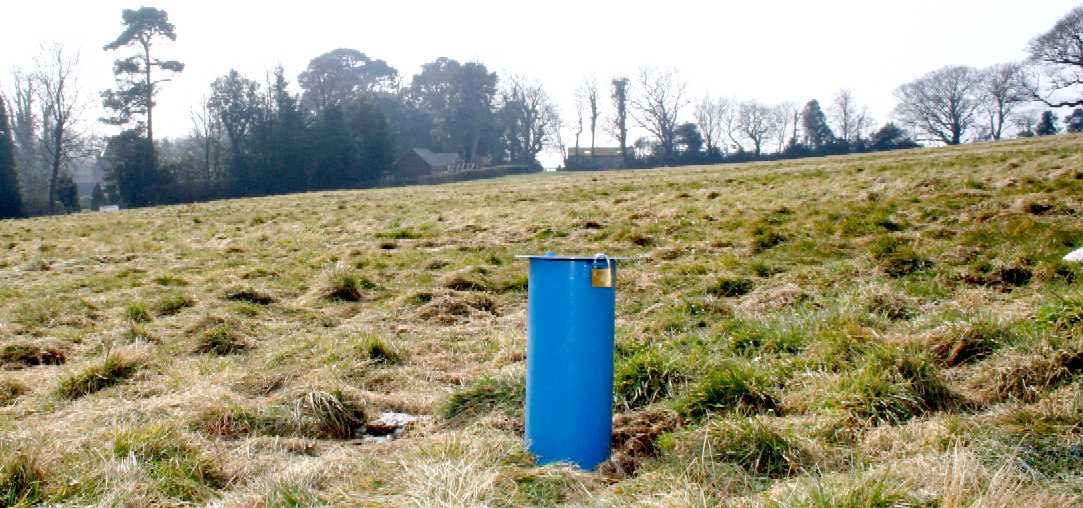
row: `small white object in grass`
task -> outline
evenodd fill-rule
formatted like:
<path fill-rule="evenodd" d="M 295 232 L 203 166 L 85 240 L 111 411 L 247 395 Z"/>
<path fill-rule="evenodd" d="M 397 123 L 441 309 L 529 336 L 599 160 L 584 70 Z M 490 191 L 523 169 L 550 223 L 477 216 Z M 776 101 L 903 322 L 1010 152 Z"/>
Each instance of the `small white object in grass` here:
<path fill-rule="evenodd" d="M 1070 253 L 1063 258 L 1065 261 L 1074 262 L 1083 262 L 1083 247 Z"/>
<path fill-rule="evenodd" d="M 421 419 L 420 417 L 404 413 L 384 412 L 377 419 L 370 422 L 367 425 L 369 433 L 363 437 L 363 442 L 370 443 L 383 443 L 391 441 L 401 437 L 405 430 L 406 426 Z M 379 428 L 379 433 L 374 435 L 372 431 Z"/>
<path fill-rule="evenodd" d="M 116 212 L 120 210 L 119 205 L 104 205 L 99 207 L 99 212 Z"/>

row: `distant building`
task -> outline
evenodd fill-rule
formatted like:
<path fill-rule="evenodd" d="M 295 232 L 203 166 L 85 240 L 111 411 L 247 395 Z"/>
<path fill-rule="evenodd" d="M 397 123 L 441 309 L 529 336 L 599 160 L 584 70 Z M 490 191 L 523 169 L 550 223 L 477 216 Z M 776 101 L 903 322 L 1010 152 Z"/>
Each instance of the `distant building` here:
<path fill-rule="evenodd" d="M 452 171 L 464 165 L 462 159 L 457 153 L 436 153 L 424 148 L 413 148 L 404 154 L 394 163 L 395 176 L 405 180 L 411 180 L 421 176 L 444 172 Z"/>
<path fill-rule="evenodd" d="M 404 153 L 394 164 L 393 174 L 387 183 L 402 183 L 417 182 L 420 178 L 436 175 L 447 175 L 480 169 L 489 166 L 490 162 L 486 159 L 479 162 L 465 162 L 458 153 L 438 153 L 422 148 L 413 148 Z"/>
<path fill-rule="evenodd" d="M 624 150 L 619 147 L 596 147 L 592 149 L 589 147 L 568 148 L 566 164 L 564 165 L 569 169 L 619 169 L 624 167 Z"/>

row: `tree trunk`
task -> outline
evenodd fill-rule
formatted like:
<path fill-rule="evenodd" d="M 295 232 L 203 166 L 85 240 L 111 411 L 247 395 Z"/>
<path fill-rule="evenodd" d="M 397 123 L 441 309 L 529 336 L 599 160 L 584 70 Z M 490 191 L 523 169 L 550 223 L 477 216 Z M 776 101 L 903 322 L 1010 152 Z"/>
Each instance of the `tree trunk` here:
<path fill-rule="evenodd" d="M 151 165 L 156 167 L 157 161 L 156 153 L 154 145 L 152 110 L 153 90 L 153 83 L 151 73 L 152 62 L 150 58 L 150 46 L 149 40 L 143 43 L 145 59 L 146 89 L 146 93 L 145 97 L 147 112 L 147 136 L 149 145 Z"/>
<path fill-rule="evenodd" d="M 63 132 L 58 129 L 53 133 L 54 143 L 51 155 L 52 159 L 51 164 L 51 171 L 49 189 L 49 200 L 48 207 L 50 215 L 56 212 L 55 205 L 57 198 L 57 186 L 59 171 L 61 163 L 61 156 Z"/>

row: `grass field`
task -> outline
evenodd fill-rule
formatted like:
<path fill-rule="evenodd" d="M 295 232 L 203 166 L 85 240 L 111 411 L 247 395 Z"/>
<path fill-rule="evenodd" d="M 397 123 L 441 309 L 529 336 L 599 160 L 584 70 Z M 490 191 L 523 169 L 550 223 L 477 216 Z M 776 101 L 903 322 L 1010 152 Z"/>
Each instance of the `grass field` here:
<path fill-rule="evenodd" d="M 1083 243 L 1083 136 L 774 163 L 579 174 L 545 174 L 440 186 L 305 194 L 0 223 L 0 503 L 127 506 L 216 505 L 247 507 L 308 506 L 627 506 L 1083 506 L 1083 268 L 1059 260 Z M 595 473 L 533 465 L 521 442 L 527 266 L 512 256 L 550 250 L 568 254 L 644 255 L 645 262 L 622 268 L 618 285 L 614 458 Z M 379 444 L 360 439 L 365 423 L 386 410 L 422 416 L 397 440 Z"/>

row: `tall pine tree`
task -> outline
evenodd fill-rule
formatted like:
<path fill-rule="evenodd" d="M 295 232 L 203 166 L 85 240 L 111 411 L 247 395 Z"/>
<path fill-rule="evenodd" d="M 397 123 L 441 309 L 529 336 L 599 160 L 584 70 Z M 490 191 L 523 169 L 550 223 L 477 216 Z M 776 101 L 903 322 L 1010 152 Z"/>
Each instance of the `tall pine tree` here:
<path fill-rule="evenodd" d="M 13 218 L 23 216 L 23 207 L 19 189 L 15 164 L 13 135 L 7 112 L 5 100 L 0 96 L 0 218 Z"/>

